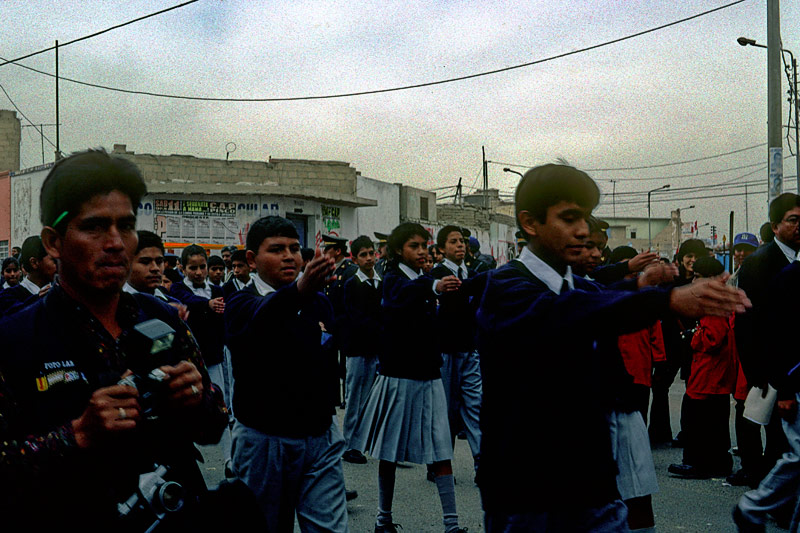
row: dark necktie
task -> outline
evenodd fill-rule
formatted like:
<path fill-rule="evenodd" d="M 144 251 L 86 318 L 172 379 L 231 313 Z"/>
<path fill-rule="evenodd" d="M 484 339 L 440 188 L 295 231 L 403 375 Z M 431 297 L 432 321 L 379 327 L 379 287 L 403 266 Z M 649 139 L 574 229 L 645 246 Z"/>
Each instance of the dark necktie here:
<path fill-rule="evenodd" d="M 567 280 L 565 279 L 564 279 L 561 287 L 560 294 L 563 294 L 570 291 L 570 288 Z"/>
<path fill-rule="evenodd" d="M 199 284 L 193 283 L 193 287 L 196 289 L 204 289 L 206 288 L 205 284 Z"/>
<path fill-rule="evenodd" d="M 458 276 L 460 280 L 462 280 L 466 279 L 466 276 L 463 268 L 459 268 L 458 271 Z"/>

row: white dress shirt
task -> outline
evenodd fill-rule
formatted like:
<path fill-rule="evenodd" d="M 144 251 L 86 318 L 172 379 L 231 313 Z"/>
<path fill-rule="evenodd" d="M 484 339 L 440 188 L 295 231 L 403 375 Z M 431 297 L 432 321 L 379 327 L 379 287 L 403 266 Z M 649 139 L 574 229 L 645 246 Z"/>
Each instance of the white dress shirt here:
<path fill-rule="evenodd" d="M 556 294 L 560 294 L 563 282 L 566 281 L 570 289 L 574 289 L 574 282 L 571 267 L 568 265 L 564 276 L 562 276 L 544 261 L 537 256 L 526 246 L 519 256 L 518 259 L 534 276 L 543 282 Z"/>

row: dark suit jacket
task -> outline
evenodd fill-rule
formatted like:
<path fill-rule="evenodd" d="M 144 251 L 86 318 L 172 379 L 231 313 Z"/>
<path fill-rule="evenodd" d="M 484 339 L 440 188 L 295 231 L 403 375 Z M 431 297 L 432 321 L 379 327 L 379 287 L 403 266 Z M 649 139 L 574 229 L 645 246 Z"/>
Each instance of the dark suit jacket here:
<path fill-rule="evenodd" d="M 766 336 L 777 334 L 767 321 L 768 290 L 773 278 L 790 263 L 775 241 L 760 247 L 742 263 L 739 274 L 739 288 L 745 291 L 754 306 L 745 313 L 737 315 L 734 328 L 736 343 L 742 368 L 749 385 L 763 385 L 768 381 L 769 364 L 766 347 Z"/>
<path fill-rule="evenodd" d="M 208 305 L 209 299 L 194 294 L 184 283 L 172 283 L 169 294 L 188 307 L 189 313 L 187 322 L 198 343 L 205 362 L 209 366 L 221 363 L 223 358 L 224 333 L 224 322 L 223 315 L 212 311 Z M 221 287 L 211 284 L 212 298 L 223 297 L 223 291 Z"/>

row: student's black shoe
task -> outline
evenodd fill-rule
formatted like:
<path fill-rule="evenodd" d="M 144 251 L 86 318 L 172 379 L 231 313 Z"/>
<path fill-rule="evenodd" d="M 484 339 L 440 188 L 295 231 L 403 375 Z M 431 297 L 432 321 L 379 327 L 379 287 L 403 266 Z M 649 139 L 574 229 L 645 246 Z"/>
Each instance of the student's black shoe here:
<path fill-rule="evenodd" d="M 344 452 L 343 457 L 342 457 L 344 461 L 355 464 L 367 464 L 367 459 L 359 450 L 351 449 Z"/>
<path fill-rule="evenodd" d="M 224 470 L 224 474 L 227 479 L 231 479 L 236 477 L 236 475 L 233 471 L 231 465 L 231 461 L 232 460 L 228 459 L 225 461 Z"/>
<path fill-rule="evenodd" d="M 435 475 L 433 471 L 432 470 L 428 470 L 426 476 L 427 480 L 431 482 L 435 482 Z"/>
<path fill-rule="evenodd" d="M 402 525 L 393 523 L 392 524 L 382 525 L 376 525 L 374 531 L 376 533 L 398 533 L 398 528 L 402 530 Z"/>
<path fill-rule="evenodd" d="M 466 432 L 463 430 L 457 434 L 457 438 L 460 440 L 466 440 L 467 438 Z"/>
<path fill-rule="evenodd" d="M 702 469 L 692 465 L 680 464 L 671 464 L 668 468 L 668 472 L 675 475 L 688 479 L 708 479 L 714 477 L 724 477 L 730 474 L 730 469 L 717 471 Z"/>
<path fill-rule="evenodd" d="M 739 533 L 765 533 L 766 529 L 764 524 L 759 524 L 751 521 L 745 517 L 738 506 L 734 507 L 732 514 L 733 520 Z"/>
<path fill-rule="evenodd" d="M 346 501 L 350 501 L 355 499 L 359 496 L 356 490 L 346 490 Z"/>
<path fill-rule="evenodd" d="M 727 476 L 726 480 L 730 485 L 735 486 L 748 486 L 751 488 L 757 488 L 759 484 L 760 480 L 751 475 L 746 471 L 743 468 L 732 474 Z"/>

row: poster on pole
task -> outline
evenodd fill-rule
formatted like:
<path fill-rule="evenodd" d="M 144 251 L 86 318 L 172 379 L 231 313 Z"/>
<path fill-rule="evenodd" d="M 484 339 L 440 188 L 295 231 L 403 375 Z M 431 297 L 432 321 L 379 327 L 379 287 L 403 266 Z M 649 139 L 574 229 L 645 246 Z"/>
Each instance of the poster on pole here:
<path fill-rule="evenodd" d="M 782 153 L 782 147 L 769 147 L 769 193 L 768 202 L 770 203 L 778 196 L 783 193 L 783 176 Z"/>

